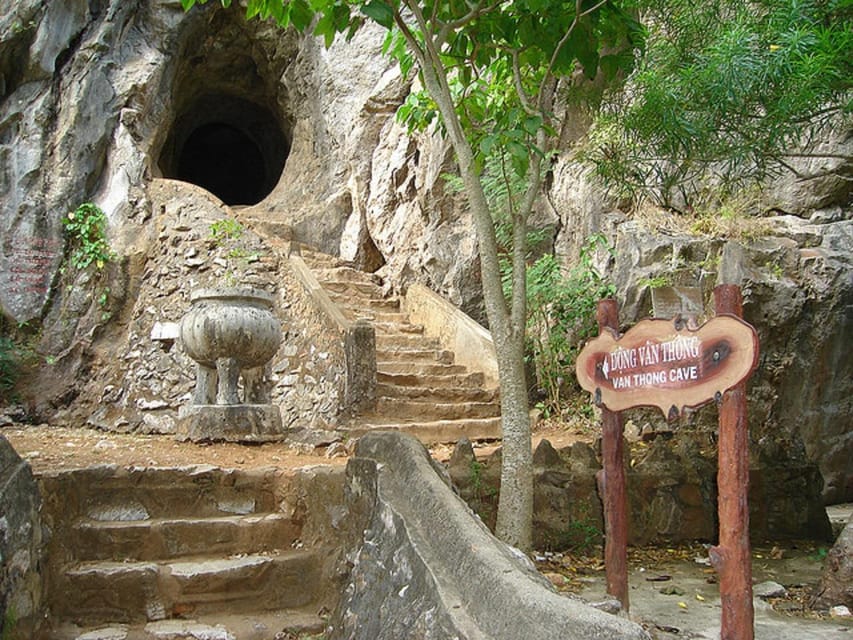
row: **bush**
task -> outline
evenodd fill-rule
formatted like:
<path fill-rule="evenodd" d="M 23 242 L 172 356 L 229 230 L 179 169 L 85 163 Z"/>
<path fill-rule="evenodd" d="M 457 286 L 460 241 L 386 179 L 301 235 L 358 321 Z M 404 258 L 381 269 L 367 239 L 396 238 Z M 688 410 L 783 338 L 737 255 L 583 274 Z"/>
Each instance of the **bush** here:
<path fill-rule="evenodd" d="M 83 203 L 75 210 L 67 214 L 62 221 L 68 239 L 73 249 L 70 258 L 71 264 L 78 269 L 84 269 L 94 264 L 99 271 L 111 260 L 113 256 L 106 238 L 106 218 L 104 213 L 97 205 L 90 203 Z"/>
<path fill-rule="evenodd" d="M 614 295 L 615 289 L 595 268 L 592 261 L 594 253 L 599 247 L 613 252 L 603 235 L 597 234 L 589 238 L 581 251 L 579 263 L 571 270 L 565 271 L 553 255 L 544 255 L 529 267 L 527 277 L 527 356 L 535 377 L 535 387 L 543 398 L 538 405 L 546 417 L 559 414 L 566 390 L 572 386 L 576 358 L 584 342 L 598 332 L 595 314 L 597 301 Z"/>

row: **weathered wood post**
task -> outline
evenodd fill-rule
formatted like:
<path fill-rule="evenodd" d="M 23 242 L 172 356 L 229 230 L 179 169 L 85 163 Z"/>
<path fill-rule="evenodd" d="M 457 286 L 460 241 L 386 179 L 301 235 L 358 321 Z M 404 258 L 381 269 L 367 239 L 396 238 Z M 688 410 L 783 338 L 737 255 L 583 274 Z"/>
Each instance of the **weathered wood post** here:
<path fill-rule="evenodd" d="M 627 502 L 627 486 L 623 456 L 623 420 L 621 412 L 611 411 L 601 403 L 602 419 L 602 454 L 603 468 L 597 476 L 599 491 L 604 504 L 605 538 L 605 550 L 604 555 L 607 589 L 607 593 L 619 600 L 624 611 L 629 611 L 627 560 L 628 513 Z M 608 329 L 612 329 L 618 336 L 618 307 L 616 301 L 612 299 L 598 301 L 596 318 L 599 326 L 599 333 L 603 333 Z"/>
<path fill-rule="evenodd" d="M 752 580 L 749 529 L 748 491 L 749 487 L 749 453 L 745 381 L 742 381 L 723 394 L 719 411 L 718 466 L 718 491 L 719 545 L 710 549 L 710 560 L 720 576 L 721 616 L 721 640 L 754 640 L 754 615 L 752 595 Z M 742 318 L 742 297 L 739 287 L 732 285 L 719 285 L 714 291 L 716 315 L 727 314 Z"/>

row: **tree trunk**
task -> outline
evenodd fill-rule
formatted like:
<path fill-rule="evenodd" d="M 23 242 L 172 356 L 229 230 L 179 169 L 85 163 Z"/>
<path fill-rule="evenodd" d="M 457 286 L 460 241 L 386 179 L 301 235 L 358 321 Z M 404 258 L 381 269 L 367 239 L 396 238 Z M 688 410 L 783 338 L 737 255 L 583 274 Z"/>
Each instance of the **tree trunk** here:
<path fill-rule="evenodd" d="M 497 353 L 502 413 L 502 470 L 496 534 L 502 540 L 525 551 L 532 547 L 533 467 L 524 355 L 525 317 L 519 322 L 510 312 L 503 294 L 494 223 L 474 159 L 474 155 L 455 110 L 448 86 L 446 72 L 435 50 L 427 43 L 426 48 L 418 52 L 424 83 L 431 97 L 436 101 L 456 156 L 477 233 L 485 307 Z M 514 287 L 513 296 L 527 296 L 523 287 Z M 519 309 L 517 298 L 513 307 Z M 414 13 L 418 8 L 409 5 Z"/>
<path fill-rule="evenodd" d="M 496 537 L 524 551 L 532 549 L 533 477 L 532 449 L 527 390 L 524 366 L 524 333 L 521 329 L 501 339 L 493 333 L 496 343 L 501 391 L 502 433 L 502 455 L 501 480 L 496 527 Z"/>

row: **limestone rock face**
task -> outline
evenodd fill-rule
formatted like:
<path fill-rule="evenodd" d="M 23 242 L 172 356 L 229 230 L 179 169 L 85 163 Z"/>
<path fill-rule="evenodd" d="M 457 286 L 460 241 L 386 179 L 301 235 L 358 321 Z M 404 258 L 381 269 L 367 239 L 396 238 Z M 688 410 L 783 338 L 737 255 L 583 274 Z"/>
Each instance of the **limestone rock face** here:
<path fill-rule="evenodd" d="M 370 27 L 326 50 L 318 41 L 258 21 L 246 22 L 238 3 L 226 10 L 213 1 L 186 13 L 175 0 L 107 1 L 103 2 L 24 0 L 0 8 L 0 311 L 14 323 L 43 320 L 41 352 L 57 360 L 57 370 L 84 376 L 98 364 L 97 343 L 106 333 L 125 331 L 113 321 L 138 312 L 131 308 L 149 253 L 167 246 L 153 240 L 155 220 L 170 228 L 172 211 L 155 210 L 149 184 L 160 177 L 192 181 L 239 210 L 241 219 L 293 230 L 293 237 L 382 275 L 389 290 L 422 281 L 479 320 L 484 321 L 477 246 L 470 217 L 443 176 L 454 164 L 447 141 L 431 133 L 409 135 L 393 116 L 410 88 L 396 67 L 378 54 L 383 32 Z M 537 208 L 536 225 L 554 228 L 556 254 L 570 264 L 590 233 L 605 233 L 616 248 L 615 259 L 602 251 L 596 264 L 613 271 L 625 325 L 649 314 L 653 279 L 702 288 L 706 296 L 717 282 L 743 286 L 747 319 L 757 327 L 762 340 L 762 362 L 751 384 L 753 441 L 782 440 L 821 466 L 827 501 L 853 500 L 853 440 L 849 436 L 853 374 L 843 346 L 850 344 L 851 268 L 850 135 L 827 141 L 834 151 L 798 164 L 799 178 L 775 181 L 764 193 L 770 209 L 769 230 L 747 242 L 662 232 L 629 219 L 566 153 L 558 157 L 548 178 L 549 190 Z M 119 256 L 101 282 L 89 274 L 59 273 L 66 247 L 60 218 L 84 201 L 94 201 L 107 213 L 109 241 Z M 64 404 L 81 391 L 57 385 L 55 404 Z M 149 418 L 151 429 L 169 431 L 169 421 Z M 109 288 L 106 310 L 98 301 Z"/>
<path fill-rule="evenodd" d="M 226 10 L 211 2 L 184 14 L 177 2 L 166 0 L 55 3 L 27 0 L 0 12 L 0 156 L 4 168 L 0 181 L 0 230 L 5 240 L 0 248 L 0 304 L 4 315 L 19 323 L 44 315 L 64 252 L 61 217 L 84 201 L 94 201 L 107 213 L 109 241 L 120 257 L 129 255 L 150 224 L 150 199 L 145 188 L 152 177 L 180 178 L 201 185 L 230 204 L 248 205 L 243 216 L 291 226 L 295 239 L 352 260 L 369 271 L 379 269 L 400 287 L 413 280 L 425 281 L 465 308 L 479 309 L 479 268 L 469 219 L 458 211 L 454 197 L 446 194 L 442 174 L 451 159 L 445 142 L 435 139 L 413 140 L 393 118 L 408 89 L 396 66 L 378 55 L 384 33 L 377 27 L 364 28 L 351 42 L 337 42 L 327 51 L 318 40 L 244 18 L 239 6 Z M 69 348 L 76 338 L 68 329 L 66 344 L 52 345 L 55 352 Z"/>

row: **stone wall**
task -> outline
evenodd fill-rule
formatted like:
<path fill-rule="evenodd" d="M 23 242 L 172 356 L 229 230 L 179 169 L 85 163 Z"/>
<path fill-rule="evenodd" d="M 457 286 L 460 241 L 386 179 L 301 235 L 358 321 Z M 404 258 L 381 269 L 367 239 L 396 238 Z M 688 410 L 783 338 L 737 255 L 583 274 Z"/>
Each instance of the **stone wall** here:
<path fill-rule="evenodd" d="M 37 486 L 28 463 L 22 460 L 4 437 L 0 434 L 0 635 L 4 638 L 29 637 L 29 632 L 39 623 L 38 616 L 42 595 L 42 580 L 40 575 L 45 551 L 45 537 L 39 513 L 41 502 Z"/>
<path fill-rule="evenodd" d="M 397 433 L 373 433 L 361 438 L 347 469 L 347 502 L 351 527 L 349 558 L 352 564 L 340 604 L 331 620 L 329 638 L 384 640 L 414 637 L 429 640 L 563 638 L 570 639 L 617 638 L 628 640 L 649 638 L 643 629 L 623 618 L 604 613 L 558 593 L 534 570 L 527 557 L 494 539 L 479 519 L 454 494 L 422 445 L 411 437 Z"/>
<path fill-rule="evenodd" d="M 649 444 L 638 442 L 626 446 L 630 544 L 638 545 L 718 540 L 716 447 L 712 443 L 693 433 L 683 433 L 671 439 L 661 436 Z M 581 441 L 558 452 L 544 439 L 534 453 L 534 546 L 539 549 L 583 548 L 599 545 L 604 528 L 601 499 L 597 492 L 595 474 L 602 467 L 595 450 Z M 821 478 L 816 466 L 803 461 L 798 465 L 791 464 L 789 456 L 779 454 L 777 458 L 754 456 L 750 466 L 750 536 L 753 541 L 788 539 L 830 540 L 833 535 L 820 497 Z M 470 445 L 463 442 L 457 448 L 449 464 L 449 473 L 460 494 L 487 523 L 493 526 L 500 483 L 500 451 L 484 460 L 476 460 Z"/>

